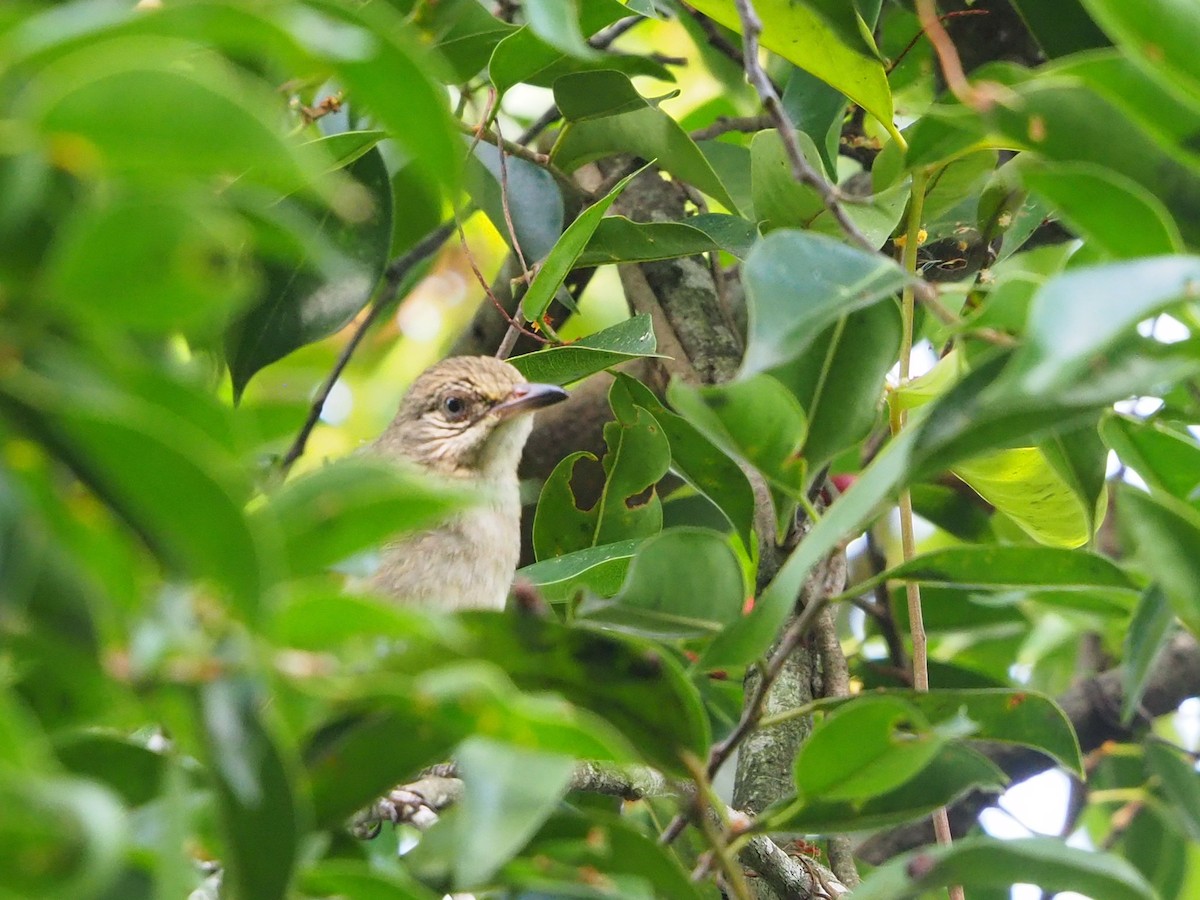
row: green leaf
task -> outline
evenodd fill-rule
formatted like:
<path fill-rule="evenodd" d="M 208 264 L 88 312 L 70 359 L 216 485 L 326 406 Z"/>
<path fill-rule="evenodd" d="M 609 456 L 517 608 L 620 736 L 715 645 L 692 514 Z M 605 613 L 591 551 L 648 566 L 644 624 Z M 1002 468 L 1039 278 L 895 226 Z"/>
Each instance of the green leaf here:
<path fill-rule="evenodd" d="M 419 4 L 406 0 L 398 5 L 404 13 L 413 15 L 413 23 L 421 29 L 423 41 L 434 47 L 439 58 L 446 61 L 452 71 L 438 74 L 448 84 L 459 85 L 467 83 L 485 67 L 496 46 L 507 36 L 519 30 L 516 26 L 497 17 L 475 0 L 442 0 L 435 4 Z"/>
<path fill-rule="evenodd" d="M 344 169 L 388 137 L 388 132 L 377 129 L 364 129 L 344 131 L 328 134 L 307 143 L 314 147 L 321 148 L 334 162 L 332 170 Z"/>
<path fill-rule="evenodd" d="M 33 900 L 55 900 L 66 897 L 95 897 L 110 890 L 127 847 L 129 821 L 116 796 L 91 781 L 37 776 L 22 771 L 0 771 L 0 806 L 6 813 L 0 817 L 0 856 L 4 872 L 3 890 L 9 897 Z"/>
<path fill-rule="evenodd" d="M 810 137 L 820 156 L 826 178 L 835 183 L 838 179 L 837 164 L 842 122 L 848 101 L 841 92 L 803 69 L 793 68 L 788 77 L 781 99 L 790 120 L 797 129 Z"/>
<path fill-rule="evenodd" d="M 613 599 L 586 598 L 577 610 L 577 616 L 614 628 L 661 639 L 709 637 L 741 615 L 744 597 L 741 567 L 727 542 L 717 533 L 706 529 L 681 527 L 667 530 L 642 542 L 629 566 L 625 584 Z"/>
<path fill-rule="evenodd" d="M 575 0 L 529 0 L 524 6 L 525 15 L 530 27 L 544 42 L 567 54 L 584 60 L 597 56 L 597 51 L 588 45 L 580 30 L 579 11 Z"/>
<path fill-rule="evenodd" d="M 303 346 L 336 333 L 353 319 L 370 299 L 384 271 L 391 242 L 393 200 L 389 176 L 377 147 L 364 154 L 348 169 L 370 197 L 370 209 L 362 219 L 353 222 L 341 221 L 329 211 L 320 212 L 318 221 L 324 234 L 337 248 L 337 260 L 313 260 L 305 256 L 284 260 L 265 260 L 265 284 L 262 296 L 230 328 L 226 336 L 226 354 L 236 398 L 240 396 L 251 377 L 263 368 Z"/>
<path fill-rule="evenodd" d="M 586 548 L 656 534 L 662 527 L 661 502 L 654 486 L 667 471 L 670 461 L 670 445 L 654 417 L 648 411 L 634 406 L 625 393 L 614 384 L 609 396 L 616 418 L 604 426 L 604 437 L 608 449 L 603 461 L 605 480 L 601 495 L 591 508 L 580 509 L 570 482 L 577 463 L 584 458 L 596 460 L 592 454 L 582 451 L 569 455 L 557 465 L 544 485 L 538 504 L 533 525 L 533 543 L 538 560 Z"/>
<path fill-rule="evenodd" d="M 741 258 L 753 239 L 753 226 L 739 217 L 711 214 L 703 217 L 694 217 L 678 222 L 658 222 L 638 223 L 621 216 L 603 218 L 576 264 L 579 268 L 615 263 L 640 262 L 681 257 L 722 250 Z M 707 231 L 697 226 L 695 219 L 704 218 Z"/>
<path fill-rule="evenodd" d="M 1052 757 L 1061 765 L 1082 777 L 1083 765 L 1078 741 L 1070 721 L 1054 700 L 1038 692 L 1004 689 L 963 689 L 920 692 L 909 690 L 892 690 L 862 693 L 852 698 L 836 698 L 818 701 L 813 705 L 817 709 L 855 705 L 865 697 L 882 696 L 897 698 L 915 708 L 936 727 L 965 718 L 972 724 L 971 740 L 1013 743 L 1034 748 Z"/>
<path fill-rule="evenodd" d="M 1100 433 L 1108 447 L 1115 451 L 1122 462 L 1135 470 L 1151 488 L 1163 491 L 1185 502 L 1193 502 L 1200 498 L 1196 489 L 1200 486 L 1200 449 L 1193 440 L 1157 422 L 1137 420 L 1113 414 L 1101 420 Z"/>
<path fill-rule="evenodd" d="M 1170 0 L 1136 0 L 1126 3 L 1116 0 L 1081 0 L 1096 22 L 1121 49 L 1133 56 L 1141 68 L 1172 90 L 1184 90 L 1195 100 L 1200 101 L 1200 64 L 1196 60 L 1194 49 L 1200 39 L 1200 18 L 1189 4 Z"/>
<path fill-rule="evenodd" d="M 232 310 L 249 298 L 253 283 L 239 259 L 246 236 L 244 227 L 220 208 L 202 199 L 133 192 L 85 208 L 63 224 L 49 269 L 50 301 L 78 321 L 88 321 L 95 329 L 119 327 L 142 333 L 168 332 L 179 329 L 204 335 L 221 323 Z"/>
<path fill-rule="evenodd" d="M 1192 841 L 1200 840 L 1200 775 L 1191 761 L 1182 759 L 1176 749 L 1168 746 L 1157 740 L 1149 740 L 1145 746 L 1145 757 L 1147 768 L 1160 782 L 1163 794 L 1173 809 L 1176 821 L 1182 825 L 1182 829 Z"/>
<path fill-rule="evenodd" d="M 84 731 L 63 736 L 56 742 L 55 753 L 66 768 L 74 774 L 99 782 L 115 792 L 130 806 L 139 806 L 149 802 L 159 795 L 167 760 L 162 754 L 151 750 L 141 743 L 117 734 Z"/>
<path fill-rule="evenodd" d="M 1041 166 L 1027 166 L 1021 170 L 1021 178 L 1025 185 L 1051 202 L 1074 229 L 1104 254 L 1116 260 L 1180 252 L 1183 248 L 1179 230 L 1166 207 L 1149 191 L 1131 179 L 1105 168 L 1089 163 L 1060 163 Z"/>
<path fill-rule="evenodd" d="M 746 377 L 781 366 L 799 356 L 823 330 L 843 316 L 869 306 L 899 291 L 907 279 L 900 267 L 883 256 L 869 254 L 823 236 L 781 229 L 758 241 L 742 268 L 750 319 L 747 350 L 742 363 L 741 376 Z"/>
<path fill-rule="evenodd" d="M 372 642 L 384 639 L 407 640 L 437 640 L 443 633 L 430 618 L 410 605 L 397 604 L 393 599 L 340 592 L 323 584 L 308 590 L 295 590 L 275 609 L 267 632 L 276 645 L 310 651 L 340 650 L 346 643 L 357 640 Z"/>
<path fill-rule="evenodd" d="M 763 24 L 762 45 L 837 89 L 876 118 L 887 131 L 895 136 L 892 99 L 883 65 L 844 43 L 825 19 L 807 5 L 786 0 L 756 0 L 755 9 Z M 740 22 L 734 0 L 697 0 L 695 7 L 721 24 L 740 32 Z"/>
<path fill-rule="evenodd" d="M 968 747 L 956 744 L 945 744 L 939 747 L 932 761 L 915 775 L 891 790 L 862 800 L 829 800 L 822 797 L 778 803 L 762 814 L 772 831 L 802 831 L 806 833 L 833 833 L 881 828 L 924 817 L 939 807 L 947 806 L 971 790 L 999 790 L 1009 781 L 1002 771 L 986 757 Z"/>
<path fill-rule="evenodd" d="M 1061 591 L 1137 591 L 1137 586 L 1121 569 L 1105 557 L 1079 550 L 1013 545 L 988 544 L 973 546 L 957 546 L 932 551 L 905 562 L 866 582 L 870 585 L 892 579 L 908 579 L 927 584 L 937 584 L 975 590 L 997 590 L 1051 588 Z"/>
<path fill-rule="evenodd" d="M 1170 497 L 1149 495 L 1128 485 L 1121 485 L 1117 495 L 1118 523 L 1125 538 L 1134 549 L 1141 564 L 1162 587 L 1174 612 L 1194 634 L 1200 634 L 1200 513 Z"/>
<path fill-rule="evenodd" d="M 951 470 L 987 502 L 1010 518 L 1028 535 L 1039 543 L 1051 547 L 1076 548 L 1091 540 L 1096 522 L 1094 499 L 1091 505 L 1086 504 L 1070 482 L 1052 465 L 1043 451 L 1036 447 L 1021 447 L 998 451 L 958 462 Z"/>
<path fill-rule="evenodd" d="M 576 764 L 573 757 L 512 747 L 487 739 L 473 738 L 458 748 L 455 755 L 465 791 L 460 814 L 454 823 L 458 831 L 458 846 L 473 850 L 455 855 L 454 878 L 456 886 L 463 888 L 484 883 L 493 877 L 497 869 L 518 852 L 552 813 L 567 790 Z"/>
<path fill-rule="evenodd" d="M 570 224 L 538 268 L 537 273 L 521 301 L 521 310 L 527 321 L 537 321 L 541 319 L 567 275 L 575 266 L 577 260 L 594 233 L 606 211 L 637 174 L 643 170 L 639 170 L 621 179 L 602 199 L 589 207 Z"/>
<path fill-rule="evenodd" d="M 360 457 L 341 460 L 304 475 L 286 484 L 254 517 L 262 530 L 274 529 L 282 546 L 286 574 L 291 577 L 313 574 L 398 534 L 416 531 L 432 525 L 470 504 L 475 498 L 465 491 L 452 489 L 414 468 L 402 467 L 393 462 Z"/>
<path fill-rule="evenodd" d="M 174 391 L 175 408 L 158 406 L 108 384 L 101 373 L 56 357 L 48 363 L 53 381 L 23 369 L 0 381 L 0 410 L 42 441 L 118 514 L 172 570 L 210 581 L 227 589 L 245 614 L 256 615 L 261 587 L 261 560 L 257 540 L 240 508 L 247 490 L 228 453 L 204 430 L 188 418 L 201 405 L 189 390 Z"/>
<path fill-rule="evenodd" d="M 854 892 L 855 900 L 905 900 L 948 885 L 961 884 L 968 888 L 1007 887 L 1016 883 L 1034 884 L 1050 891 L 1077 891 L 1099 900 L 1156 900 L 1154 891 L 1128 862 L 1111 854 L 1072 847 L 1052 838 L 1024 838 L 1009 840 L 979 837 L 957 840 L 952 846 L 924 848 L 891 860 L 872 872 Z"/>
<path fill-rule="evenodd" d="M 704 155 L 677 122 L 666 113 L 649 103 L 634 89 L 627 76 L 611 70 L 565 75 L 554 83 L 555 101 L 568 122 L 555 145 L 552 156 L 556 165 L 569 172 L 592 160 L 620 153 L 651 160 L 675 177 L 693 185 L 718 201 L 729 210 L 736 212 L 737 207 Z"/>
<path fill-rule="evenodd" d="M 651 412 L 667 436 L 671 447 L 672 467 L 684 480 L 716 505 L 729 521 L 748 555 L 753 555 L 755 546 L 754 526 L 755 504 L 753 489 L 744 471 L 728 455 L 683 417 L 666 409 L 651 390 L 627 375 L 617 372 L 616 377 L 629 393 L 635 403 Z"/>
<path fill-rule="evenodd" d="M 1121 718 L 1124 723 L 1132 722 L 1139 708 L 1153 664 L 1174 625 L 1174 614 L 1160 585 L 1153 584 L 1143 592 L 1127 628 L 1123 641 L 1124 659 L 1121 667 L 1123 692 Z"/>
<path fill-rule="evenodd" d="M 1042 0 L 1011 0 L 1045 54 L 1052 59 L 1081 51 L 1109 46 L 1105 36 L 1085 10 L 1081 0 L 1058 0 L 1052 4 Z"/>
<path fill-rule="evenodd" d="M 300 876 L 302 886 L 307 893 L 320 895 L 353 897 L 357 900 L 437 900 L 438 895 L 399 871 L 384 871 L 367 860 L 338 858 L 326 858 L 304 869 Z"/>
<path fill-rule="evenodd" d="M 794 397 L 779 382 L 767 375 L 757 375 L 748 379 L 724 384 L 695 387 L 678 380 L 672 381 L 667 392 L 669 401 L 699 432 L 733 459 L 744 461 L 760 471 L 773 487 L 790 496 L 795 496 L 803 491 L 806 472 L 805 461 L 798 455 L 806 433 L 806 423 L 803 411 Z"/>
<path fill-rule="evenodd" d="M 154 39 L 121 37 L 98 41 L 75 49 L 42 70 L 26 97 L 26 114 L 48 143 L 62 143 L 60 166 L 85 171 L 107 171 L 155 185 L 166 175 L 185 177 L 239 176 L 288 192 L 302 187 L 317 188 L 328 197 L 330 184 L 322 177 L 328 158 L 316 148 L 285 137 L 274 120 L 278 104 L 264 83 L 241 77 L 216 54 L 198 55 L 193 44 L 168 38 Z M 194 62 L 185 69 L 174 64 L 184 55 Z M 177 110 L 188 110 L 188 116 L 178 116 Z"/>
<path fill-rule="evenodd" d="M 270 734 L 261 718 L 262 699 L 249 681 L 225 679 L 206 684 L 198 693 L 198 714 L 203 730 L 209 771 L 215 788 L 224 844 L 221 856 L 225 883 L 237 896 L 282 900 L 286 897 L 298 854 L 302 826 L 290 768 L 276 739 Z"/>
<path fill-rule="evenodd" d="M 445 759 L 456 745 L 473 735 L 540 752 L 601 760 L 633 760 L 635 751 L 616 729 L 630 726 L 631 711 L 621 700 L 631 692 L 629 683 L 618 674 L 605 694 L 612 711 L 589 713 L 586 703 L 571 703 L 544 692 L 552 691 L 569 696 L 582 680 L 578 662 L 568 656 L 552 663 L 550 647 L 529 644 L 546 633 L 535 629 L 502 636 L 499 629 L 513 627 L 512 620 L 496 616 L 496 622 L 474 621 L 444 634 L 444 642 L 427 633 L 406 642 L 390 665 L 415 677 L 398 682 L 391 677 L 379 688 L 363 679 L 359 695 L 349 703 L 344 715 L 311 738 L 306 756 L 317 820 L 322 825 L 332 825 L 403 779 L 415 777 L 420 768 Z M 540 674 L 515 657 L 522 649 L 546 667 Z M 648 754 L 673 745 L 674 737 L 663 734 L 649 745 Z M 622 647 L 608 640 L 603 649 L 620 660 Z M 578 650 L 582 641 L 566 643 Z M 538 694 L 522 694 L 520 686 Z"/>
<path fill-rule="evenodd" d="M 885 696 L 865 696 L 839 708 L 817 725 L 802 746 L 794 764 L 794 778 L 800 800 L 820 799 L 827 802 L 860 801 L 890 792 L 926 768 L 944 744 L 918 710 L 898 698 Z"/>
<path fill-rule="evenodd" d="M 537 587 L 541 596 L 550 602 L 568 601 L 582 588 L 601 597 L 609 597 L 616 594 L 624 582 L 629 566 L 639 544 L 638 540 L 627 540 L 601 546 L 588 548 L 548 558 L 518 570 L 516 578 L 530 582 Z"/>
<path fill-rule="evenodd" d="M 547 257 L 562 233 L 564 213 L 562 197 L 555 179 L 546 169 L 518 157 L 506 154 L 503 178 L 507 188 L 508 214 L 511 218 L 517 241 L 526 260 L 530 265 Z M 513 241 L 506 219 L 499 151 L 490 144 L 481 141 L 476 144 L 465 171 L 465 185 L 473 200 L 485 213 L 503 239 L 512 247 Z"/>
<path fill-rule="evenodd" d="M 786 385 L 806 411 L 808 430 L 803 447 L 803 454 L 811 471 L 817 471 L 833 458 L 866 437 L 879 418 L 886 384 L 885 377 L 897 358 L 901 333 L 901 320 L 898 305 L 882 302 L 851 313 L 829 326 L 791 363 L 772 370 L 771 374 Z"/>
<path fill-rule="evenodd" d="M 763 233 L 782 227 L 790 227 L 842 237 L 842 230 L 815 189 L 796 181 L 777 130 L 759 131 L 754 137 L 751 146 L 752 192 L 754 209 Z M 882 247 L 897 226 L 907 204 L 910 190 L 907 180 L 891 186 L 879 194 L 865 199 L 850 198 L 843 201 L 843 208 L 847 216 L 863 233 L 874 247 Z M 819 152 L 809 136 L 800 131 L 797 136 L 802 152 L 815 169 L 821 166 Z"/>
<path fill-rule="evenodd" d="M 530 381 L 560 385 L 569 384 L 628 360 L 656 355 L 656 344 L 651 317 L 647 314 L 639 314 L 610 327 L 568 344 L 556 346 L 510 358 L 510 362 Z"/>

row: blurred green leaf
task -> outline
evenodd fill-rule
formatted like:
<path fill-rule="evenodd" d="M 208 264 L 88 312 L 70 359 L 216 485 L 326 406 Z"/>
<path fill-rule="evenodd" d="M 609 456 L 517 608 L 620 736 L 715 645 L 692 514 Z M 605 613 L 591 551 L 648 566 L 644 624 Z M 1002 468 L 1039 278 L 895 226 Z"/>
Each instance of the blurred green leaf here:
<path fill-rule="evenodd" d="M 604 434 L 607 450 L 603 460 L 605 479 L 601 495 L 590 508 L 580 508 L 571 483 L 576 465 L 583 459 L 596 459 L 585 450 L 568 455 L 555 468 L 545 483 L 538 503 L 533 526 L 533 545 L 539 560 L 586 548 L 656 534 L 662 527 L 661 501 L 655 486 L 666 472 L 670 462 L 670 444 L 650 412 L 638 407 L 614 384 L 609 396 L 616 418 L 604 426 Z"/>
<path fill-rule="evenodd" d="M 462 745 L 455 754 L 465 789 L 460 815 L 455 822 L 459 831 L 459 847 L 473 847 L 473 852 L 456 854 L 455 883 L 462 888 L 484 883 L 493 877 L 497 869 L 519 851 L 553 811 L 566 792 L 575 768 L 575 760 L 571 757 L 511 747 L 491 740 L 473 738 Z"/>
<path fill-rule="evenodd" d="M 136 192 L 84 209 L 64 226 L 55 244 L 49 272 L 52 302 L 77 320 L 90 322 L 95 329 L 122 327 L 141 333 L 168 332 L 177 328 L 203 333 L 222 323 L 227 315 L 249 297 L 254 284 L 238 257 L 247 235 L 240 223 L 206 199 L 183 195 L 167 196 Z"/>
<path fill-rule="evenodd" d="M 128 806 L 139 806 L 149 802 L 158 795 L 167 761 L 162 754 L 153 751 L 141 743 L 113 733 L 89 732 L 76 732 L 60 737 L 56 742 L 55 752 L 62 764 L 75 775 L 89 778 L 115 791 Z"/>
<path fill-rule="evenodd" d="M 542 597 L 551 602 L 567 601 L 583 588 L 602 597 L 614 596 L 620 589 L 640 541 L 626 540 L 551 557 L 518 570 L 517 578 L 529 582 L 537 587 Z"/>
<path fill-rule="evenodd" d="M 338 332 L 368 303 L 384 271 L 391 242 L 393 204 L 389 177 L 378 150 L 370 149 L 347 169 L 365 190 L 369 204 L 358 221 L 339 221 L 329 210 L 319 215 L 324 234 L 338 248 L 339 256 L 332 270 L 307 258 L 265 262 L 265 286 L 260 300 L 248 309 L 229 330 L 226 337 L 226 354 L 236 398 L 240 396 L 251 377 L 258 371 L 302 346 Z"/>
<path fill-rule="evenodd" d="M 1196 771 L 1194 761 L 1182 759 L 1177 750 L 1156 740 L 1149 740 L 1145 746 L 1145 757 L 1148 769 L 1158 780 L 1179 824 L 1184 832 L 1193 841 L 1200 840 L 1200 774 Z"/>
<path fill-rule="evenodd" d="M 530 381 L 561 385 L 568 384 L 634 358 L 656 355 L 656 344 L 651 317 L 647 314 L 639 314 L 579 340 L 510 358 L 510 362 Z"/>
<path fill-rule="evenodd" d="M 572 171 L 587 162 L 619 153 L 627 153 L 654 162 L 673 176 L 693 185 L 715 199 L 733 213 L 737 207 L 711 166 L 692 140 L 674 119 L 639 95 L 624 74 L 610 70 L 565 75 L 554 83 L 555 100 L 567 121 L 553 151 L 553 162 L 566 171 Z"/>
<path fill-rule="evenodd" d="M 1160 585 L 1154 583 L 1143 592 L 1125 633 L 1123 642 L 1124 660 L 1122 671 L 1123 694 L 1121 716 L 1123 722 L 1131 722 L 1138 711 L 1152 667 L 1174 624 L 1174 614 Z"/>
<path fill-rule="evenodd" d="M 1080 51 L 1107 46 L 1108 42 L 1103 33 L 1088 14 L 1081 0 L 1057 0 L 1051 4 L 1044 0 L 1012 0 L 1014 6 L 1048 57 L 1055 58 Z"/>
<path fill-rule="evenodd" d="M 1060 840 L 1048 838 L 1022 838 L 1007 840 L 983 837 L 961 839 L 948 847 L 926 847 L 891 860 L 872 872 L 855 891 L 855 900 L 906 900 L 952 883 L 981 888 L 991 886 L 1005 887 L 1017 883 L 1033 884 L 1052 891 L 1078 891 L 1100 900 L 1154 900 L 1156 894 L 1127 861 L 1107 853 L 1067 846 Z"/>
<path fill-rule="evenodd" d="M 323 895 L 353 897 L 357 900 L 436 900 L 437 894 L 398 871 L 383 871 L 366 860 L 344 859 L 324 859 L 302 872 L 301 883 L 305 891 Z"/>
<path fill-rule="evenodd" d="M 819 799 L 826 802 L 860 801 L 890 792 L 927 767 L 944 744 L 919 711 L 899 698 L 887 696 L 865 696 L 839 708 L 815 727 L 796 756 L 793 773 L 800 800 Z"/>
<path fill-rule="evenodd" d="M 583 59 L 593 58 L 598 52 L 588 45 L 580 29 L 579 10 L 575 0 L 527 0 L 524 10 L 530 29 L 549 45 L 571 56 Z"/>
<path fill-rule="evenodd" d="M 882 64 L 860 52 L 861 44 L 852 48 L 842 41 L 827 21 L 807 4 L 795 3 L 790 0 L 758 0 L 754 7 L 763 24 L 762 45 L 836 88 L 878 120 L 885 129 L 894 134 L 892 98 Z M 734 0 L 700 0 L 695 5 L 697 9 L 729 28 L 740 31 L 740 22 Z"/>
<path fill-rule="evenodd" d="M 122 858 L 129 825 L 126 814 L 114 794 L 92 782 L 74 779 L 34 777 L 27 773 L 0 770 L 0 846 L 0 871 L 5 872 L 0 895 L 13 900 L 52 900 L 100 896 L 112 883 Z"/>
<path fill-rule="evenodd" d="M 796 802 L 781 801 L 763 814 L 770 822 L 771 830 L 794 830 L 809 833 L 833 833 L 851 830 L 881 828 L 924 817 L 940 806 L 947 806 L 972 789 L 999 789 L 1007 783 L 1007 776 L 988 759 L 970 748 L 955 744 L 946 744 L 939 747 L 931 762 L 916 774 L 891 790 L 862 800 L 828 800 L 818 797 Z"/>
<path fill-rule="evenodd" d="M 542 262 L 528 290 L 521 300 L 521 310 L 526 320 L 533 322 L 541 319 L 564 281 L 588 243 L 605 213 L 616 199 L 641 170 L 623 178 L 601 199 L 590 206 L 570 224 Z"/>
<path fill-rule="evenodd" d="M 649 538 L 639 545 L 620 592 L 612 599 L 586 598 L 576 611 L 579 617 L 617 629 L 661 639 L 708 637 L 741 615 L 744 597 L 741 567 L 727 542 L 717 533 L 701 528 L 673 528 Z"/>
<path fill-rule="evenodd" d="M 1183 248 L 1178 228 L 1167 209 L 1150 191 L 1122 175 L 1090 163 L 1059 163 L 1042 166 L 1026 166 L 1021 173 L 1022 181 L 1031 189 L 1049 200 L 1078 232 L 1106 255 L 1116 259 L 1123 259 L 1181 252 Z"/>
<path fill-rule="evenodd" d="M 1122 462 L 1136 471 L 1152 488 L 1163 491 L 1181 500 L 1192 503 L 1200 498 L 1196 490 L 1200 485 L 1200 449 L 1194 441 L 1160 423 L 1136 420 L 1113 414 L 1101 420 L 1100 433 L 1108 447 L 1115 451 Z"/>
<path fill-rule="evenodd" d="M 202 724 L 209 769 L 215 787 L 225 842 L 222 855 L 225 883 L 237 896 L 282 900 L 286 897 L 298 856 L 303 824 L 291 768 L 277 739 L 269 732 L 262 719 L 262 701 L 251 682 L 223 678 L 202 687 L 197 694 L 197 715 Z"/>
<path fill-rule="evenodd" d="M 422 471 L 381 460 L 358 457 L 332 463 L 289 482 L 255 513 L 254 519 L 263 530 L 274 529 L 282 545 L 286 575 L 293 577 L 316 573 L 390 537 L 429 527 L 473 502 L 473 495 L 437 482 Z"/>
<path fill-rule="evenodd" d="M 1193 51 L 1200 38 L 1200 22 L 1189 5 L 1167 0 L 1080 0 L 1096 22 L 1120 48 L 1134 57 L 1141 67 L 1170 89 L 1186 91 L 1194 101 L 1200 101 L 1200 66 Z"/>
<path fill-rule="evenodd" d="M 779 230 L 758 241 L 744 263 L 743 276 L 750 315 L 748 344 L 741 371 L 742 378 L 783 365 L 798 357 L 825 328 L 837 322 L 841 317 L 871 305 L 899 291 L 907 279 L 899 266 L 881 256 L 868 254 L 827 237 L 790 230 Z"/>
<path fill-rule="evenodd" d="M 1200 513 L 1171 497 L 1149 495 L 1133 487 L 1122 485 L 1117 492 L 1118 523 L 1122 533 L 1147 572 L 1161 585 L 1175 613 L 1193 634 L 1200 634 Z"/>
<path fill-rule="evenodd" d="M 309 142 L 312 146 L 320 148 L 332 158 L 334 170 L 343 169 L 364 155 L 388 136 L 388 132 L 378 129 L 365 129 L 338 132 L 325 135 Z"/>

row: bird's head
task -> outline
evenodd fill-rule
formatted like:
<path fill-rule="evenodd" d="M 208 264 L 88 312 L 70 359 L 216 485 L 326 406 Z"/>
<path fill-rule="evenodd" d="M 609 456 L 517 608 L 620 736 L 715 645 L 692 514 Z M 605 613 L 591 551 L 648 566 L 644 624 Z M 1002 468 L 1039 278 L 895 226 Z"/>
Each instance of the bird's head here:
<path fill-rule="evenodd" d="M 385 452 L 403 456 L 437 472 L 462 477 L 477 475 L 502 477 L 514 475 L 526 440 L 532 427 L 531 411 L 565 400 L 568 392 L 557 386 L 527 382 L 518 370 L 506 362 L 490 357 L 452 357 L 434 365 L 419 376 L 403 399 L 397 415 L 377 445 Z"/>

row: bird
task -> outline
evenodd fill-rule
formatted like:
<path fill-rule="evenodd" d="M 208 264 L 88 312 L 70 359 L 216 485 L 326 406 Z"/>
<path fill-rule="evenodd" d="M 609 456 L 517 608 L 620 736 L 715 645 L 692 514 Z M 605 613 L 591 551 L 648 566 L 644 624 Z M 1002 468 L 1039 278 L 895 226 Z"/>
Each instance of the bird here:
<path fill-rule="evenodd" d="M 432 365 L 415 380 L 403 398 L 392 422 L 367 450 L 378 457 L 412 463 L 441 479 L 478 489 L 481 501 L 429 530 L 401 537 L 383 546 L 380 565 L 368 583 L 373 590 L 402 603 L 445 612 L 473 609 L 504 609 L 520 553 L 520 506 L 518 466 L 533 424 L 533 411 L 566 400 L 567 392 L 557 385 L 527 382 L 518 369 L 503 360 L 484 356 L 455 356 Z"/>

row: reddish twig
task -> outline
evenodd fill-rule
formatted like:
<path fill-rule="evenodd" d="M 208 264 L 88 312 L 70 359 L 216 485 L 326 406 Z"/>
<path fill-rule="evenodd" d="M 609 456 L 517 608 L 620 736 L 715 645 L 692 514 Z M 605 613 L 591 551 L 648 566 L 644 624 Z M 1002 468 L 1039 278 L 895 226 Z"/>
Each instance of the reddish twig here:
<path fill-rule="evenodd" d="M 892 61 L 886 69 L 887 74 L 891 74 L 922 37 L 927 34 L 923 27 L 918 31 L 904 48 Z M 939 16 L 938 21 L 942 23 L 952 19 L 964 16 L 981 15 L 989 15 L 991 10 L 979 9 L 977 10 L 967 10 L 953 11 Z"/>

